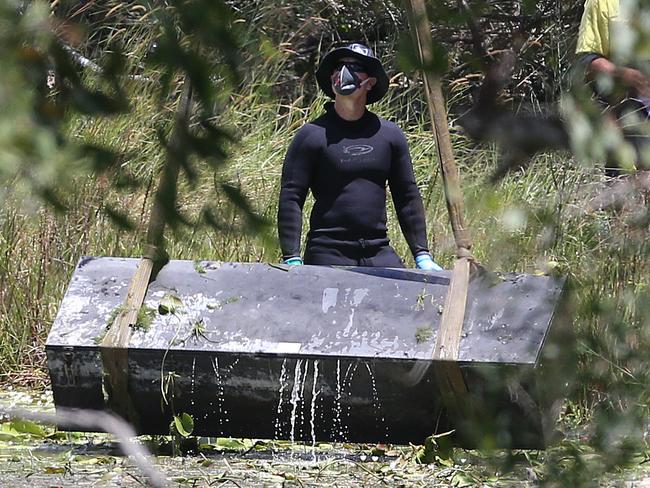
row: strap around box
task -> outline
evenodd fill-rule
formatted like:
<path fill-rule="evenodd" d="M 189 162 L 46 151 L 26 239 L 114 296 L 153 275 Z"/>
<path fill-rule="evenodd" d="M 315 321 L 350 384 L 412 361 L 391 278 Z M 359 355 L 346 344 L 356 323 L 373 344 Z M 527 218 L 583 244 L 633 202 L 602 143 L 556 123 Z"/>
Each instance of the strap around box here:
<path fill-rule="evenodd" d="M 456 410 L 462 407 L 467 391 L 467 387 L 458 363 L 460 341 L 465 314 L 470 274 L 470 258 L 464 257 L 456 260 L 452 273 L 449 289 L 446 298 L 433 357 L 439 364 L 436 365 L 436 374 L 440 389 L 448 408 Z"/>

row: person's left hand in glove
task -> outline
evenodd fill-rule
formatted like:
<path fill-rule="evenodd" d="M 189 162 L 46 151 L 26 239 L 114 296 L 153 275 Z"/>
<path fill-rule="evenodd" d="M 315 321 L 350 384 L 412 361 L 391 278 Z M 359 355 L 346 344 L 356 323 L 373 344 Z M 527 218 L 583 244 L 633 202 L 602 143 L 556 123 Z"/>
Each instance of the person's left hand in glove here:
<path fill-rule="evenodd" d="M 431 254 L 423 252 L 415 256 L 416 268 L 429 271 L 441 271 L 443 270 L 432 258 Z"/>

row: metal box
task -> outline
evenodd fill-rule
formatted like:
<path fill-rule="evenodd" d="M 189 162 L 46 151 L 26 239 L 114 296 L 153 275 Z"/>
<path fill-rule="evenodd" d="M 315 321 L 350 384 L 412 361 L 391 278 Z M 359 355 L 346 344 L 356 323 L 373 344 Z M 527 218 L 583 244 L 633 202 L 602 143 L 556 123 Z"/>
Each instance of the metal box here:
<path fill-rule="evenodd" d="M 176 260 L 168 263 L 149 286 L 145 301 L 148 328 L 133 330 L 128 350 L 128 390 L 138 415 L 137 426 L 140 433 L 167 434 L 173 415 L 185 412 L 194 418 L 196 435 L 289 439 L 310 442 L 323 441 L 421 443 L 427 435 L 455 429 L 455 441 L 465 446 L 491 445 L 504 447 L 539 448 L 549 443 L 571 369 L 572 338 L 564 278 L 511 274 L 496 279 L 480 277 L 471 280 L 457 365 L 469 390 L 462 412 L 446 409 L 436 376 L 437 362 L 431 361 L 451 273 L 404 269 L 319 267 Z M 124 299 L 138 260 L 133 258 L 85 257 L 78 263 L 45 346 L 56 407 L 103 409 L 107 406 L 100 344 L 113 315 Z M 171 311 L 164 304 L 176 301 Z"/>

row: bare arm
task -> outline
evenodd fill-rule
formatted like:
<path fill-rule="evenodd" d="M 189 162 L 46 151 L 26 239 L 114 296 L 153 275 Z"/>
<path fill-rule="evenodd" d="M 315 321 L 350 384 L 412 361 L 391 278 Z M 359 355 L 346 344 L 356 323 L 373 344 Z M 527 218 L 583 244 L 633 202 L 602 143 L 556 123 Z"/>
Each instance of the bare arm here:
<path fill-rule="evenodd" d="M 598 75 L 602 74 L 611 76 L 614 80 L 627 88 L 632 96 L 637 96 L 646 98 L 650 98 L 650 80 L 640 71 L 636 69 L 628 67 L 620 67 L 605 57 L 600 57 L 593 60 L 589 65 L 587 69 L 587 75 L 589 79 L 595 79 Z"/>

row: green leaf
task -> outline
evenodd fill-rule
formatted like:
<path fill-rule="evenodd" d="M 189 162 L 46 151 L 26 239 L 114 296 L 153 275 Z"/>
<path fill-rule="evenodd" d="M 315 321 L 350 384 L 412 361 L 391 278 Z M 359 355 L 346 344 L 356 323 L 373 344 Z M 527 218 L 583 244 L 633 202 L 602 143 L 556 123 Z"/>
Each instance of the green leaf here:
<path fill-rule="evenodd" d="M 81 83 L 81 74 L 80 69 L 73 61 L 70 54 L 66 51 L 59 42 L 53 42 L 50 47 L 50 53 L 55 63 L 56 71 L 61 78 L 69 80 L 73 84 L 77 84 Z"/>
<path fill-rule="evenodd" d="M 448 71 L 449 65 L 446 48 L 435 41 L 432 44 L 432 57 L 429 63 L 423 63 L 419 56 L 417 46 L 415 46 L 411 37 L 405 34 L 399 40 L 397 60 L 399 68 L 406 72 L 417 70 L 421 70 L 432 73 L 438 76 L 442 76 Z"/>
<path fill-rule="evenodd" d="M 77 456 L 73 459 L 75 464 L 86 465 L 112 465 L 116 464 L 116 458 L 109 456 L 96 456 L 88 457 L 85 455 L 83 456 Z"/>
<path fill-rule="evenodd" d="M 523 0 L 523 13 L 529 15 L 533 15 L 537 13 L 538 13 L 538 1 L 536 0 Z"/>
<path fill-rule="evenodd" d="M 443 458 L 439 456 L 435 456 L 435 458 L 434 458 L 437 463 L 441 465 L 449 468 L 454 466 L 454 460 L 450 458 Z"/>
<path fill-rule="evenodd" d="M 476 486 L 477 479 L 465 472 L 461 471 L 457 471 L 453 476 L 450 481 L 452 486 L 459 487 L 459 488 L 472 486 Z"/>
<path fill-rule="evenodd" d="M 30 435 L 43 438 L 47 436 L 47 433 L 43 427 L 29 420 L 13 420 L 10 425 L 16 432 Z"/>
<path fill-rule="evenodd" d="M 195 135 L 186 128 L 183 137 L 189 148 L 200 157 L 206 159 L 214 168 L 218 168 L 220 164 L 224 162 L 228 156 L 225 146 L 228 142 L 233 142 L 235 139 L 229 132 L 215 125 L 209 121 L 203 120 L 199 124 L 204 135 Z"/>
<path fill-rule="evenodd" d="M 92 161 L 92 166 L 94 170 L 100 173 L 104 172 L 115 167 L 119 162 L 118 154 L 114 151 L 108 148 L 95 144 L 84 144 L 79 148 L 82 156 L 86 157 Z"/>
<path fill-rule="evenodd" d="M 256 214 L 252 206 L 240 188 L 234 186 L 227 183 L 222 183 L 221 188 L 224 192 L 231 203 L 237 207 L 242 213 L 246 219 L 249 229 L 255 233 L 258 233 L 271 224 L 268 221 L 262 217 Z"/>
<path fill-rule="evenodd" d="M 433 335 L 434 331 L 432 327 L 426 326 L 422 326 L 424 327 L 419 327 L 416 331 L 415 335 L 416 341 L 419 344 L 427 341 L 431 339 Z"/>
<path fill-rule="evenodd" d="M 416 453 L 416 459 L 419 464 L 429 464 L 434 462 L 438 459 L 451 459 L 451 450 L 450 435 L 454 432 L 453 430 L 444 433 L 431 435 L 425 439 L 425 444 L 418 449 Z"/>
<path fill-rule="evenodd" d="M 104 70 L 103 75 L 108 80 L 114 81 L 124 74 L 127 63 L 126 58 L 119 45 L 111 45 L 107 58 L 104 63 Z"/>
<path fill-rule="evenodd" d="M 21 433 L 14 429 L 10 422 L 6 423 L 0 424 L 0 441 L 7 442 L 15 440 L 21 436 Z"/>
<path fill-rule="evenodd" d="M 132 222 L 127 215 L 122 212 L 117 210 L 109 205 L 104 205 L 102 210 L 116 225 L 122 229 L 127 231 L 131 231 L 135 229 L 135 226 Z"/>
<path fill-rule="evenodd" d="M 190 414 L 184 413 L 180 413 L 182 414 L 174 416 L 174 426 L 179 435 L 183 437 L 189 437 L 194 429 L 194 423 L 193 419 Z"/>
<path fill-rule="evenodd" d="M 89 89 L 81 85 L 76 86 L 62 91 L 72 107 L 82 114 L 94 116 L 107 116 L 125 113 L 129 111 L 129 103 L 124 97 L 116 96 L 111 96 L 97 90 Z"/>
<path fill-rule="evenodd" d="M 169 313 L 175 314 L 183 305 L 182 300 L 176 295 L 172 293 L 166 293 L 162 298 L 159 303 L 158 307 L 158 311 L 161 315 L 165 315 Z"/>
<path fill-rule="evenodd" d="M 69 209 L 65 203 L 54 188 L 48 187 L 44 187 L 37 190 L 44 201 L 51 205 L 54 210 L 58 212 L 65 212 Z"/>
<path fill-rule="evenodd" d="M 411 37 L 408 32 L 401 34 L 398 45 L 397 62 L 399 69 L 405 72 L 411 72 L 419 68 L 421 64 L 416 46 L 415 47 Z"/>
<path fill-rule="evenodd" d="M 232 438 L 217 438 L 216 446 L 223 449 L 240 450 L 246 449 L 250 447 L 246 445 L 246 444 L 242 439 Z"/>

